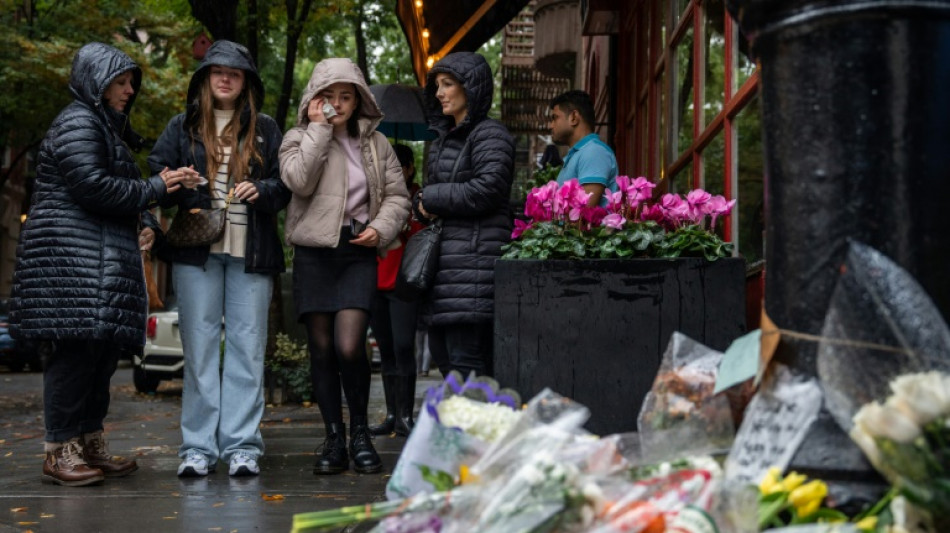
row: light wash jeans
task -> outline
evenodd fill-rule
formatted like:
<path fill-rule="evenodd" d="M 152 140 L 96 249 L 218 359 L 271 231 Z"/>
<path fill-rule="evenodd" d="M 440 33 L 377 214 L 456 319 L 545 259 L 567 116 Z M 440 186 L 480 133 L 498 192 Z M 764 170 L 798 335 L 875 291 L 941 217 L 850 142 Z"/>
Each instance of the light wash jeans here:
<path fill-rule="evenodd" d="M 205 455 L 211 466 L 221 459 L 227 462 L 235 451 L 244 450 L 256 458 L 263 454 L 264 448 L 259 426 L 264 411 L 263 380 L 268 311 L 274 279 L 268 274 L 245 273 L 245 259 L 223 254 L 211 254 L 203 267 L 174 263 L 173 279 L 179 306 L 179 327 L 184 353 L 184 377 L 181 424 L 183 441 L 178 454 L 183 458 L 190 449 Z M 222 315 L 225 323 L 224 357 L 220 353 Z"/>

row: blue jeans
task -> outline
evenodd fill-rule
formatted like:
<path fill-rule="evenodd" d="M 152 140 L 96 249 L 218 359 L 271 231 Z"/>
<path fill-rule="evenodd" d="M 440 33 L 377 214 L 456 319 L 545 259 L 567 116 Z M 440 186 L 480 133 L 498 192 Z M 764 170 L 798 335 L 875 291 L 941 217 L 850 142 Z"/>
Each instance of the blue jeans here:
<path fill-rule="evenodd" d="M 185 356 L 181 425 L 183 441 L 178 454 L 182 458 L 190 449 L 204 454 L 213 466 L 219 458 L 228 461 L 234 452 L 243 450 L 256 457 L 263 454 L 264 448 L 259 426 L 264 410 L 263 387 L 264 355 L 267 333 L 267 320 L 273 282 L 271 275 L 244 272 L 246 260 L 223 254 L 211 254 L 203 267 L 174 263 L 173 278 L 179 306 L 179 329 Z M 220 352 L 222 316 L 224 317 L 225 337 L 223 359 Z"/>

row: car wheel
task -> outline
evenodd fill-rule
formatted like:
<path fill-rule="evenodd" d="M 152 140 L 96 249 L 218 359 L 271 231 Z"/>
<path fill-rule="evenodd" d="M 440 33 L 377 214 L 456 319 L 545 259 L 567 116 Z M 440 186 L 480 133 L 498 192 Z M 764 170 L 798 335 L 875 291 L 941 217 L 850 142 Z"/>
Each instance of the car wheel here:
<path fill-rule="evenodd" d="M 142 393 L 154 393 L 157 389 L 160 383 L 161 379 L 155 375 L 147 373 L 141 366 L 133 366 L 133 382 L 136 390 Z"/>

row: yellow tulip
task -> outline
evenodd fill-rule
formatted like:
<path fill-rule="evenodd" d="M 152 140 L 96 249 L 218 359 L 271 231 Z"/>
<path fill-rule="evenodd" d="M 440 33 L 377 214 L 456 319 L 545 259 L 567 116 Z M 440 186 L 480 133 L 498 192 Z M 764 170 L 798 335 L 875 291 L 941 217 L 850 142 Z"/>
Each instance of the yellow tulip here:
<path fill-rule="evenodd" d="M 782 480 L 781 484 L 784 491 L 790 492 L 801 486 L 806 480 L 808 476 L 792 471 Z"/>
<path fill-rule="evenodd" d="M 828 492 L 827 484 L 819 480 L 814 480 L 806 484 L 799 486 L 790 492 L 788 500 L 794 506 L 799 517 L 806 517 L 817 511 Z"/>
<path fill-rule="evenodd" d="M 863 519 L 856 523 L 857 529 L 867 532 L 873 532 L 877 525 L 878 520 L 878 516 L 870 516 Z"/>
<path fill-rule="evenodd" d="M 759 485 L 761 493 L 766 495 L 782 491 L 784 490 L 780 483 L 781 477 L 781 470 L 776 467 L 771 467 Z"/>
<path fill-rule="evenodd" d="M 463 485 L 466 484 L 479 481 L 479 477 L 475 475 L 470 472 L 470 468 L 466 465 L 462 464 L 459 469 L 459 483 Z"/>

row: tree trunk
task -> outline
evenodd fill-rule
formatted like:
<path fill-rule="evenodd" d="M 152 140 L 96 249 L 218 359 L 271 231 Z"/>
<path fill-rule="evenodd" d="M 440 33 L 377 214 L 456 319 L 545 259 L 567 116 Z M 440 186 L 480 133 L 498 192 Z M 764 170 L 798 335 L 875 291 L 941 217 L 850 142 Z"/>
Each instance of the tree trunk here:
<path fill-rule="evenodd" d="M 364 20 L 364 2 L 361 0 L 358 4 L 357 11 L 354 23 L 355 28 L 355 38 L 357 49 L 357 63 L 364 75 L 367 85 L 373 84 L 370 77 L 370 72 L 368 68 L 366 40 L 362 25 Z"/>
<path fill-rule="evenodd" d="M 247 41 L 247 47 L 256 66 L 258 63 L 258 45 L 259 25 L 257 0 L 247 0 L 248 18 Z"/>
<path fill-rule="evenodd" d="M 295 64 L 299 40 L 305 21 L 309 15 L 313 3 L 312 0 L 305 0 L 298 15 L 297 8 L 298 2 L 294 0 L 286 0 L 288 26 L 283 80 L 279 97 L 275 119 L 281 131 L 284 131 L 293 84 Z"/>
<path fill-rule="evenodd" d="M 223 39 L 237 41 L 236 29 L 237 11 L 239 0 L 189 0 L 193 16 L 206 27 L 215 41 Z"/>

